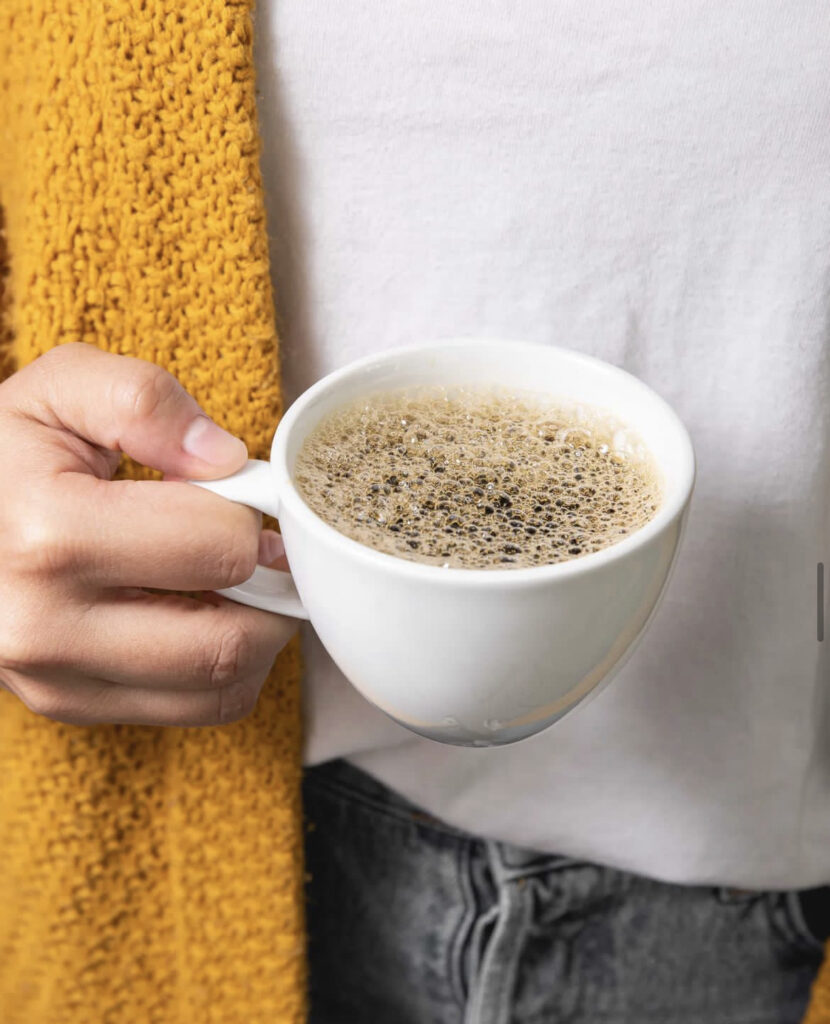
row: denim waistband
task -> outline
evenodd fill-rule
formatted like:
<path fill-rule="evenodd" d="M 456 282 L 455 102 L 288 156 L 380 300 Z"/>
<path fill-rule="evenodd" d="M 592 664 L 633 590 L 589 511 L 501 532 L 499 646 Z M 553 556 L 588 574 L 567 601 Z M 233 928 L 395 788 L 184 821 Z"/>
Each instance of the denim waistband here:
<path fill-rule="evenodd" d="M 681 1024 L 779 1024 L 799 1021 L 821 954 L 821 944 L 805 928 L 796 893 L 768 893 L 666 884 L 615 869 L 476 837 L 437 819 L 355 767 L 340 760 L 306 771 L 307 863 L 311 879 L 308 904 L 312 985 L 312 1024 L 359 1020 L 419 1024 L 425 1020 L 457 1021 L 461 1024 L 511 1024 L 559 1019 L 588 1024 L 650 1020 Z"/>

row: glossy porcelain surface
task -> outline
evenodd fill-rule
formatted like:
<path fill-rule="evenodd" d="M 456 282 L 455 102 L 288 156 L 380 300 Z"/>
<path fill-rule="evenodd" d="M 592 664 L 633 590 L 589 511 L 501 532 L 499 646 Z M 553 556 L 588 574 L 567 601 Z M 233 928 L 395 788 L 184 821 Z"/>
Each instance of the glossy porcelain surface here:
<path fill-rule="evenodd" d="M 241 473 L 207 485 L 211 490 L 278 516 L 293 577 L 260 568 L 248 583 L 222 593 L 248 604 L 309 618 L 333 660 L 361 694 L 407 728 L 438 741 L 473 746 L 509 743 L 532 735 L 556 721 L 609 681 L 643 633 L 663 593 L 678 549 L 694 481 L 694 455 L 687 431 L 669 405 L 636 378 L 604 362 L 564 349 L 502 339 L 446 339 L 363 359 L 325 377 L 303 394 L 285 414 L 274 437 L 270 463 L 250 463 Z M 430 383 L 478 385 L 495 383 L 605 410 L 634 430 L 650 451 L 662 475 L 663 501 L 652 521 L 614 546 L 561 564 L 524 569 L 494 570 L 449 569 L 412 562 L 375 551 L 338 533 L 309 510 L 290 480 L 294 461 L 303 439 L 330 410 L 372 391 Z"/>

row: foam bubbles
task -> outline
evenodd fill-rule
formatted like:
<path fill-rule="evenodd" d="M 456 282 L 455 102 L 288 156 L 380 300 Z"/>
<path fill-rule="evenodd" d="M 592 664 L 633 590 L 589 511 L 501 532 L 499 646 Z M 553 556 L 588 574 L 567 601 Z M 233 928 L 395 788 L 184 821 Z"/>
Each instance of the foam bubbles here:
<path fill-rule="evenodd" d="M 554 407 L 533 395 L 497 389 L 481 390 L 434 387 L 381 392 L 342 408 L 326 417 L 303 443 L 294 468 L 295 486 L 313 511 L 341 533 L 367 546 L 406 559 L 449 568 L 510 569 L 549 564 L 576 558 L 614 544 L 650 520 L 661 503 L 657 471 L 640 441 L 618 423 L 582 406 Z"/>

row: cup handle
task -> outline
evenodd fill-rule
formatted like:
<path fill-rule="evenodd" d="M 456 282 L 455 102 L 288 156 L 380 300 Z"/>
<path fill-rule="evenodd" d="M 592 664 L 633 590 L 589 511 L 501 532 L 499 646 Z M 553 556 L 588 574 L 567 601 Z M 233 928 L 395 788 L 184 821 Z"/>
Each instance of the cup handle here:
<path fill-rule="evenodd" d="M 236 586 L 216 591 L 221 595 L 242 604 L 296 618 L 308 620 L 309 616 L 300 599 L 293 579 L 290 574 L 258 565 L 249 579 Z M 249 460 L 245 466 L 235 473 L 217 480 L 190 480 L 186 482 L 203 488 L 228 499 L 254 508 L 277 518 L 279 506 L 278 495 L 274 495 L 274 483 L 269 463 L 262 460 Z"/>

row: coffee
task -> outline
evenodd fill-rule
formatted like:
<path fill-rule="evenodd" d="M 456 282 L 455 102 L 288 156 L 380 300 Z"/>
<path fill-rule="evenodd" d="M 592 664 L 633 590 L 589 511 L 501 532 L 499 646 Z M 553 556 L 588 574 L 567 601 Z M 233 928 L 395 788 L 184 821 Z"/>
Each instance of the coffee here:
<path fill-rule="evenodd" d="M 659 473 L 641 443 L 627 430 L 595 409 L 557 405 L 526 392 L 434 386 L 374 393 L 328 414 L 306 438 L 296 458 L 293 476 L 298 492 L 317 515 L 345 536 L 387 554 L 414 561 L 451 568 L 482 569 L 524 568 L 561 562 L 595 552 L 616 543 L 651 520 L 660 503 Z"/>

